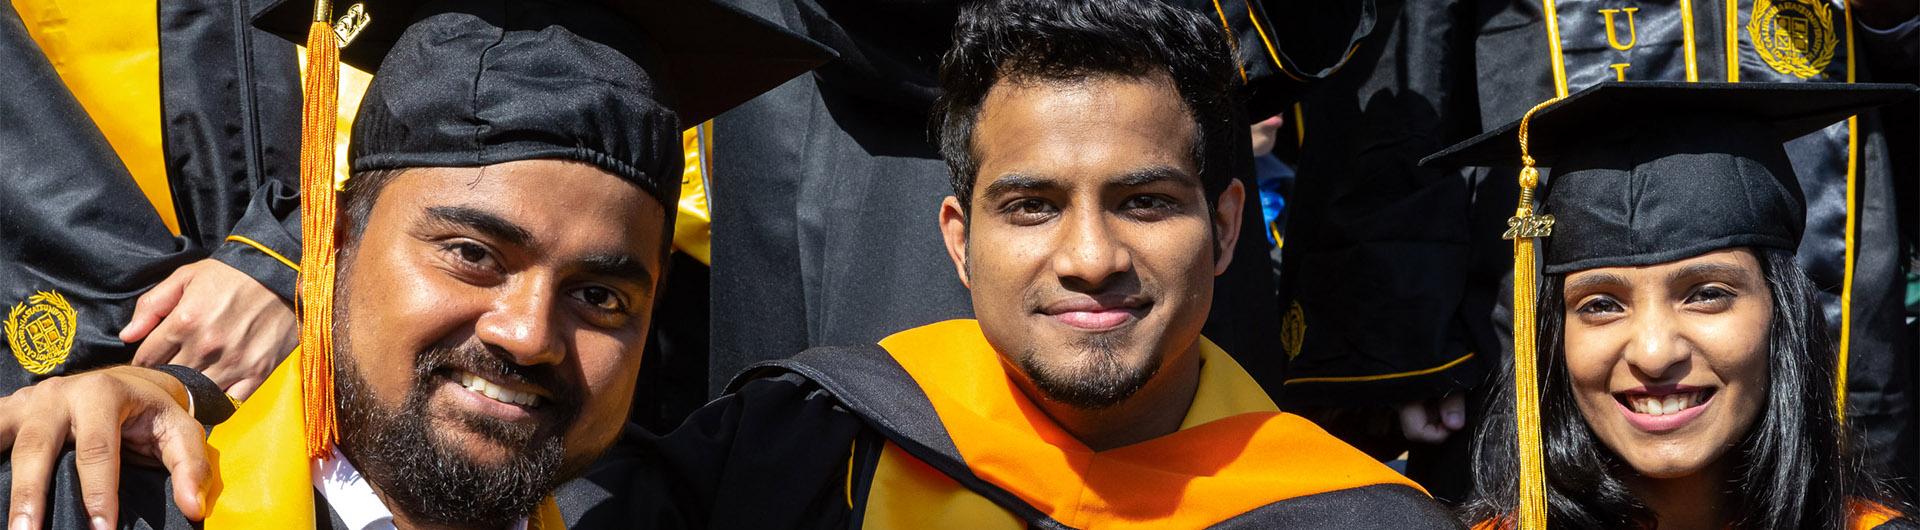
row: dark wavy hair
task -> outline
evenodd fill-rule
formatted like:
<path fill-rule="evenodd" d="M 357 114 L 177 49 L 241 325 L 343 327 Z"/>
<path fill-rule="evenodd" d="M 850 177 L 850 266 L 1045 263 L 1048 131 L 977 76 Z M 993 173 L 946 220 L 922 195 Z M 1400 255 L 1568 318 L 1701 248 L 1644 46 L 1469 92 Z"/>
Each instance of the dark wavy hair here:
<path fill-rule="evenodd" d="M 1152 0 L 985 0 L 970 3 L 962 9 L 955 24 L 953 44 L 942 60 L 940 75 L 943 91 L 932 112 L 930 129 L 950 169 L 952 188 L 963 209 L 968 209 L 979 166 L 973 150 L 972 136 L 984 98 L 998 82 L 1072 82 L 1105 77 L 1140 78 L 1167 73 L 1196 124 L 1191 153 L 1210 206 L 1231 180 L 1235 154 L 1248 150 L 1233 132 L 1235 127 L 1245 127 L 1238 100 L 1240 85 L 1226 35 L 1202 14 Z"/>
<path fill-rule="evenodd" d="M 1791 251 L 1755 248 L 1763 275 L 1771 291 L 1772 316 L 1767 344 L 1769 376 L 1766 404 L 1747 434 L 1726 457 L 1739 459 L 1728 489 L 1734 496 L 1730 509 L 1738 528 L 1848 528 L 1849 502 L 1868 501 L 1905 513 L 1851 451 L 1851 436 L 1837 420 L 1834 380 L 1836 357 L 1811 282 L 1794 262 Z M 1538 373 L 1544 374 L 1541 395 L 1543 449 L 1546 462 L 1549 526 L 1555 529 L 1592 529 L 1651 528 L 1658 525 L 1652 509 L 1633 494 L 1622 477 L 1634 472 L 1598 440 L 1576 405 L 1564 358 L 1563 275 L 1546 275 L 1540 285 Z M 1506 370 L 1477 434 L 1474 453 L 1475 492 L 1461 515 L 1471 522 L 1509 517 L 1517 508 L 1517 452 L 1514 433 L 1511 370 Z"/>

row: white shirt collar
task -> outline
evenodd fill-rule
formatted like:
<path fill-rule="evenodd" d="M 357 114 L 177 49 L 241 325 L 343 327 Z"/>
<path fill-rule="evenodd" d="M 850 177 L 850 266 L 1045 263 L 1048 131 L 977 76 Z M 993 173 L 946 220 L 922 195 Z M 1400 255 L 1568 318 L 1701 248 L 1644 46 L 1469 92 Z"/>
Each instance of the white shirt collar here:
<path fill-rule="evenodd" d="M 327 457 L 314 459 L 311 464 L 311 474 L 314 486 L 320 493 L 349 530 L 394 530 L 393 514 L 378 496 L 373 488 L 343 454 L 335 446 Z M 529 522 L 523 518 L 512 525 L 511 530 L 526 530 Z"/>

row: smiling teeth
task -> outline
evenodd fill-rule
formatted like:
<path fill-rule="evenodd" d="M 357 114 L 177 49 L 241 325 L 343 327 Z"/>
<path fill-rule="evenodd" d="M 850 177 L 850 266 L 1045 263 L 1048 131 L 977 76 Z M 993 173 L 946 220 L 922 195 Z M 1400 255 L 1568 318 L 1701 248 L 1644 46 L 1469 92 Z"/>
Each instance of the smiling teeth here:
<path fill-rule="evenodd" d="M 458 384 L 467 389 L 497 401 L 528 407 L 534 407 L 539 403 L 540 397 L 533 394 L 511 390 L 501 386 L 493 384 L 483 378 L 467 372 L 460 372 L 457 377 Z"/>
<path fill-rule="evenodd" d="M 1659 396 L 1640 395 L 1627 398 L 1627 403 L 1634 412 L 1652 416 L 1662 416 L 1674 414 L 1686 409 L 1699 405 L 1702 392 L 1688 392 Z"/>

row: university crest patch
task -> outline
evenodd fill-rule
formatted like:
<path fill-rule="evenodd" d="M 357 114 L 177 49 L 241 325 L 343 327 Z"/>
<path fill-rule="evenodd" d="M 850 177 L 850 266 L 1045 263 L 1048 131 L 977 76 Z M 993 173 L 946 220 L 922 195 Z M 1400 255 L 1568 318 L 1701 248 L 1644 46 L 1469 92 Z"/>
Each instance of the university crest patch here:
<path fill-rule="evenodd" d="M 67 360 L 72 348 L 76 331 L 76 312 L 63 296 L 54 291 L 40 291 L 12 307 L 5 323 L 6 337 L 19 364 L 29 372 L 38 375 L 45 375 Z"/>
<path fill-rule="evenodd" d="M 1301 305 L 1296 301 L 1291 303 L 1288 311 L 1283 318 L 1280 337 L 1282 345 L 1290 360 L 1297 357 L 1300 353 L 1303 344 L 1306 327 L 1304 320 L 1304 311 Z"/>
<path fill-rule="evenodd" d="M 1815 0 L 1755 0 L 1747 28 L 1750 40 L 1758 56 L 1775 71 L 1804 79 L 1820 75 L 1832 61 L 1839 39 L 1834 29 L 1832 8 Z"/>

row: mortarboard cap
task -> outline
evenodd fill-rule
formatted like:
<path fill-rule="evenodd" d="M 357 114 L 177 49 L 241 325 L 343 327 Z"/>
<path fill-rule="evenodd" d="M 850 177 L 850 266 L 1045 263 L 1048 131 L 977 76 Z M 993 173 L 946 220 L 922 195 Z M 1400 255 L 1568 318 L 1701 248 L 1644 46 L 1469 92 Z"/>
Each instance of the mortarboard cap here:
<path fill-rule="evenodd" d="M 1622 82 L 1601 84 L 1536 106 L 1519 120 L 1460 143 L 1424 159 L 1422 165 L 1521 166 L 1521 197 L 1505 238 L 1515 240 L 1513 337 L 1514 403 L 1519 470 L 1517 524 L 1523 530 L 1544 529 L 1546 524 L 1545 474 L 1539 412 L 1535 264 L 1535 240 L 1549 237 L 1543 270 L 1550 275 L 1599 267 L 1653 265 L 1734 247 L 1796 248 L 1804 227 L 1805 199 L 1782 144 L 1866 110 L 1910 97 L 1917 87 L 1899 84 Z M 1543 215 L 1533 212 L 1533 191 L 1539 180 L 1537 165 L 1554 168 Z"/>
<path fill-rule="evenodd" d="M 1627 82 L 1596 85 L 1538 109 L 1529 119 L 1529 154 L 1541 166 L 1555 170 L 1545 189 L 1545 213 L 1554 217 L 1553 234 L 1545 248 L 1543 272 L 1554 274 L 1605 266 L 1641 266 L 1677 260 L 1724 248 L 1753 246 L 1795 249 L 1804 225 L 1804 198 L 1782 144 L 1867 109 L 1909 97 L 1916 87 L 1900 84 Z M 1424 165 L 1520 166 L 1519 122 L 1514 122 L 1448 148 L 1423 160 Z"/>
<path fill-rule="evenodd" d="M 357 114 L 348 158 L 353 172 L 431 166 L 468 167 L 523 159 L 562 158 L 591 163 L 638 184 L 671 206 L 678 191 L 681 128 L 698 124 L 828 60 L 832 53 L 811 41 L 728 6 L 706 0 L 371 0 L 336 11 L 343 21 L 336 28 L 357 24 L 352 40 L 339 50 L 340 61 L 376 75 Z M 307 33 L 313 3 L 305 0 L 284 0 L 266 8 L 255 20 L 258 26 L 292 40 Z"/>
<path fill-rule="evenodd" d="M 821 46 L 755 17 L 708 0 L 370 0 L 335 11 L 330 0 L 281 0 L 256 15 L 255 25 L 306 45 L 301 162 L 302 253 L 298 302 L 301 319 L 300 364 L 307 454 L 324 456 L 338 438 L 332 376 L 332 300 L 336 267 L 337 192 L 345 187 L 333 174 L 339 62 L 376 74 L 356 116 L 348 153 L 352 172 L 419 167 L 471 167 L 531 159 L 567 159 L 592 164 L 635 184 L 665 205 L 671 225 L 683 158 L 679 142 L 682 124 L 698 124 L 832 58 Z"/>
<path fill-rule="evenodd" d="M 509 7 L 502 4 L 526 4 L 525 9 L 541 9 L 533 4 L 547 4 L 547 9 L 595 9 L 591 12 L 618 14 L 621 20 L 603 22 L 609 26 L 623 26 L 661 51 L 655 74 L 681 95 L 673 105 L 688 126 L 706 121 L 835 57 L 822 45 L 727 4 L 710 0 L 608 0 L 480 2 L 436 0 L 369 0 L 361 3 L 341 2 L 334 15 L 344 18 L 364 15 L 364 25 L 340 51 L 338 60 L 367 72 L 376 72 L 390 51 L 414 22 L 435 12 L 468 12 L 477 14 Z M 312 0 L 279 0 L 256 14 L 255 26 L 296 42 L 305 40 L 313 4 Z"/>

